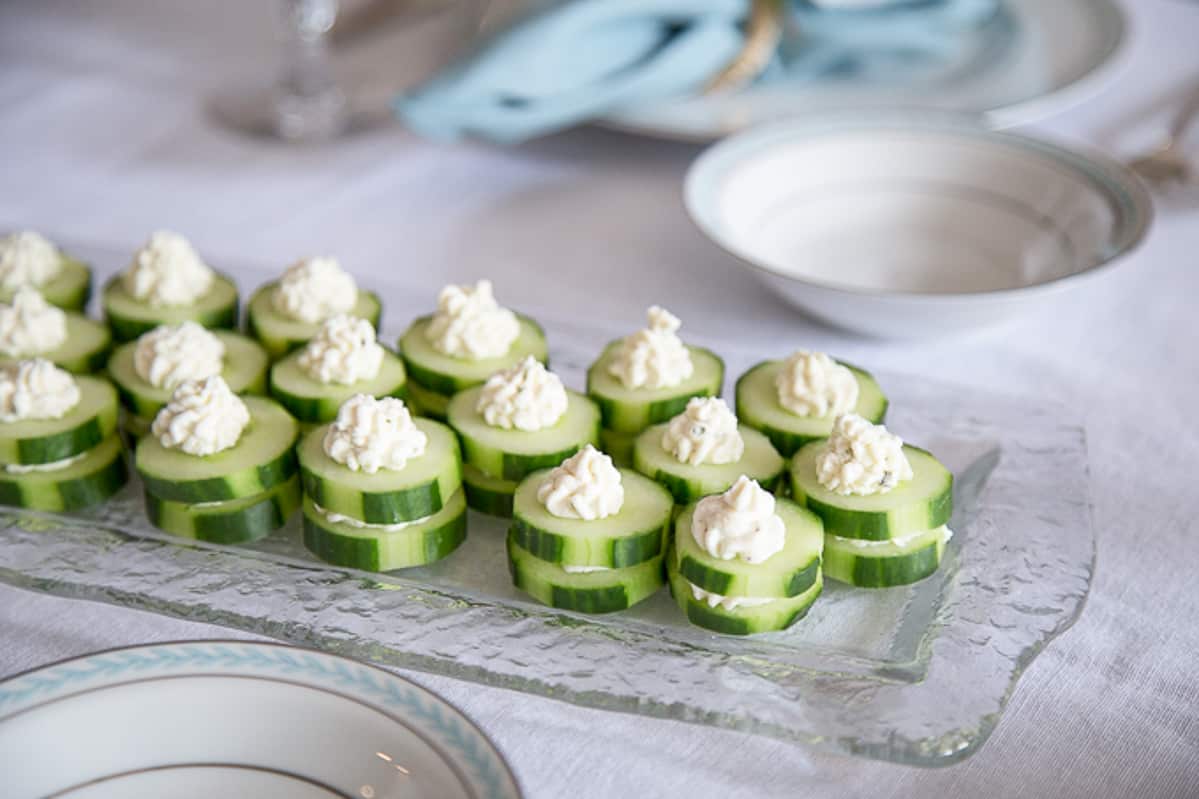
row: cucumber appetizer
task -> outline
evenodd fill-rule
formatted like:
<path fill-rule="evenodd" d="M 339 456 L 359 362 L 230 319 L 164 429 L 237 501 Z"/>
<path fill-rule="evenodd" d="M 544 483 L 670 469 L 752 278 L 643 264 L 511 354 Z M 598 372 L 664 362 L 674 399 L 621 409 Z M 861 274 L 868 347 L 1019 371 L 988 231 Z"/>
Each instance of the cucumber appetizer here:
<path fill-rule="evenodd" d="M 327 257 L 311 257 L 296 262 L 287 269 L 279 280 L 260 287 L 249 300 L 247 311 L 248 330 L 264 347 L 272 359 L 277 359 L 298 348 L 316 335 L 325 320 L 338 315 L 347 315 L 367 320 L 376 330 L 380 322 L 382 306 L 376 293 L 359 289 L 353 277 L 341 268 L 335 259 Z"/>
<path fill-rule="evenodd" d="M 390 396 L 404 398 L 406 385 L 406 373 L 401 359 L 378 344 L 373 324 L 365 319 L 343 314 L 328 318 L 300 351 L 292 352 L 270 368 L 270 393 L 303 424 L 316 425 L 334 420 L 342 404 L 354 394 L 366 394 L 376 397 Z"/>
<path fill-rule="evenodd" d="M 823 588 L 822 553 L 825 544 L 824 529 L 818 516 L 788 500 L 778 499 L 749 478 L 741 475 L 727 491 L 704 498 L 684 509 L 675 522 L 673 545 L 667 556 L 667 569 L 674 598 L 691 623 L 719 633 L 742 635 L 786 629 L 804 616 Z"/>
<path fill-rule="evenodd" d="M 87 507 L 108 498 L 125 484 L 127 476 L 120 440 L 116 434 L 117 410 L 116 393 L 106 381 L 86 376 L 76 377 L 43 359 L 16 361 L 0 367 L 0 504 L 52 511 L 68 511 Z"/>
<path fill-rule="evenodd" d="M 872 376 L 863 370 L 834 360 L 824 353 L 799 350 L 783 361 L 767 361 L 756 365 L 738 379 L 735 391 L 736 412 L 741 421 L 767 435 L 780 453 L 787 458 L 807 442 L 828 437 L 838 415 L 852 412 L 874 423 L 882 423 L 888 406 L 887 399 Z"/>
<path fill-rule="evenodd" d="M 667 423 L 649 427 L 636 438 L 633 456 L 634 468 L 669 489 L 677 504 L 686 505 L 708 495 L 724 492 L 743 475 L 753 479 L 769 491 L 778 487 L 785 470 L 784 461 L 764 434 L 738 423 L 736 418 L 723 399 L 715 397 L 696 397 L 689 400 L 684 411 Z"/>
<path fill-rule="evenodd" d="M 851 413 L 838 418 L 829 438 L 807 444 L 793 456 L 790 473 L 793 497 L 823 520 L 825 531 L 826 573 L 833 578 L 861 587 L 885 587 L 907 584 L 925 578 L 936 570 L 951 533 L 946 526 L 952 513 L 953 475 L 927 451 L 907 445 L 884 428 Z"/>
<path fill-rule="evenodd" d="M 200 380 L 219 374 L 235 394 L 266 394 L 267 355 L 256 342 L 235 332 L 224 330 L 210 330 L 191 320 L 178 324 L 160 326 L 117 348 L 108 363 L 108 374 L 118 390 L 122 403 L 133 422 L 127 422 L 127 430 L 138 426 L 145 432 L 156 415 L 169 400 L 175 388 L 186 380 Z"/>
<path fill-rule="evenodd" d="M 194 321 L 205 327 L 231 329 L 236 327 L 238 315 L 238 291 L 232 280 L 215 272 L 203 262 L 188 240 L 175 233 L 161 231 L 153 234 L 144 246 L 136 252 L 128 268 L 108 281 L 102 290 L 101 302 L 106 320 L 116 341 L 131 341 L 161 325 L 176 325 L 185 321 Z"/>
<path fill-rule="evenodd" d="M 335 421 L 315 429 L 303 438 L 298 451 L 302 481 L 307 498 L 304 507 L 305 543 L 316 556 L 341 566 L 380 571 L 418 566 L 449 555 L 465 538 L 465 499 L 461 490 L 462 470 L 458 442 L 452 431 L 438 422 L 413 418 L 402 400 L 392 397 L 377 398 L 359 393 L 342 404 Z"/>
<path fill-rule="evenodd" d="M 294 475 L 287 480 L 262 493 L 236 499 L 207 503 L 190 504 L 160 499 L 148 491 L 144 495 L 147 515 L 151 523 L 165 531 L 180 536 L 213 543 L 227 544 L 244 543 L 258 539 L 285 525 L 300 504 L 301 490 L 298 475 Z"/>
<path fill-rule="evenodd" d="M 47 302 L 36 288 L 23 286 L 13 292 L 9 303 L 0 305 L 0 360 L 5 362 L 36 357 L 51 361 L 63 369 L 76 374 L 89 374 L 103 368 L 111 346 L 111 335 L 104 325 L 74 311 L 65 311 Z"/>
<path fill-rule="evenodd" d="M 64 310 L 82 313 L 91 295 L 92 277 L 90 267 L 64 254 L 51 242 L 37 232 L 21 231 L 0 238 L 0 302 L 11 303 L 17 290 L 22 287 L 36 288 L 47 302 Z"/>
<path fill-rule="evenodd" d="M 686 345 L 676 336 L 681 322 L 664 309 L 654 305 L 648 311 L 649 326 L 609 345 L 587 372 L 587 392 L 600 408 L 604 427 L 617 433 L 635 434 L 654 424 L 668 421 L 681 412 L 692 397 L 719 395 L 723 381 L 724 365 L 720 358 L 706 349 Z"/>
<path fill-rule="evenodd" d="M 535 472 L 520 482 L 513 499 L 513 521 L 508 540 L 509 565 L 515 585 L 542 603 L 562 609 L 593 613 L 623 610 L 653 594 L 663 584 L 662 557 L 673 506 L 672 498 L 664 488 L 634 471 L 617 469 L 608 456 L 588 445 L 554 469 Z"/>
<path fill-rule="evenodd" d="M 544 333 L 535 322 L 499 305 L 494 297 L 490 281 L 480 280 L 474 286 L 446 285 L 439 294 L 437 313 L 416 319 L 399 340 L 399 349 L 408 371 L 412 392 L 422 412 L 435 418 L 444 415 L 450 398 L 458 392 L 480 385 L 493 374 L 512 367 L 530 356 L 543 363 L 547 362 L 548 352 Z"/>
<path fill-rule="evenodd" d="M 558 465 L 584 447 L 599 443 L 599 411 L 586 396 L 565 389 L 560 379 L 531 355 L 520 362 L 491 376 L 483 385 L 456 393 L 447 407 L 447 421 L 458 435 L 462 446 L 463 461 L 485 477 L 510 483 L 515 491 L 515 483 L 532 472 Z M 498 503 L 489 497 L 475 509 L 489 512 L 509 503 Z M 492 483 L 491 492 L 497 492 L 500 484 Z"/>

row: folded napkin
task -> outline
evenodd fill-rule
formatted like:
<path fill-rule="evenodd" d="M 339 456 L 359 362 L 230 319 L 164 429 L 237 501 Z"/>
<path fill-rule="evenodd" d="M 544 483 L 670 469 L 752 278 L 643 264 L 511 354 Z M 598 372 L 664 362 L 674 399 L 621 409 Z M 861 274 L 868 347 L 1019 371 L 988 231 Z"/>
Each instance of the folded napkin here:
<path fill-rule="evenodd" d="M 483 43 L 476 52 L 395 102 L 396 115 L 411 129 L 430 138 L 449 139 L 469 135 L 501 142 L 518 142 L 568 127 L 626 105 L 683 96 L 697 92 L 741 51 L 748 0 L 560 0 L 542 4 Z M 829 74 L 895 71 L 902 64 L 938 57 L 959 46 L 962 30 L 977 28 L 994 14 L 999 0 L 792 0 L 789 8 L 800 32 L 787 40 L 771 71 L 771 79 L 809 79 Z"/>

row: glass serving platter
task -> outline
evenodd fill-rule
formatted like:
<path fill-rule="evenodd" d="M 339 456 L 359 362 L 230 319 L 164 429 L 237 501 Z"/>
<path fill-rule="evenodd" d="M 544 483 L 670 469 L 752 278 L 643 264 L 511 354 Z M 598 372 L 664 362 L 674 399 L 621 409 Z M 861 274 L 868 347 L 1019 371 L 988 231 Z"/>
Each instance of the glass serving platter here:
<path fill-rule="evenodd" d="M 380 575 L 330 566 L 312 558 L 302 546 L 298 516 L 274 535 L 248 546 L 211 545 L 167 536 L 148 525 L 136 481 L 102 507 L 71 515 L 0 509 L 0 581 L 49 594 L 104 602 L 217 624 L 386 664 L 448 675 L 588 706 L 741 730 L 853 755 L 925 766 L 945 765 L 966 758 L 988 738 L 1024 668 L 1050 640 L 1070 626 L 1080 612 L 1092 579 L 1096 543 L 1091 529 L 1085 435 L 1066 409 L 1035 398 L 1008 397 L 922 379 L 879 373 L 892 402 L 887 424 L 905 439 L 934 451 L 955 473 L 954 535 L 938 573 L 915 586 L 883 590 L 853 589 L 830 581 L 807 617 L 788 631 L 743 638 L 714 635 L 688 624 L 665 589 L 628 612 L 592 617 L 542 607 L 511 587 L 504 552 L 505 522 L 471 512 L 468 539 L 451 557 L 430 567 Z M 617 331 L 586 327 L 523 307 L 546 326 L 554 368 L 570 387 L 583 388 L 586 365 Z M 432 293 L 391 290 L 374 283 L 384 297 L 386 341 L 393 343 L 405 321 L 423 311 Z M 696 339 L 723 355 L 731 379 L 760 359 L 762 354 Z M 243 291 L 269 279 L 266 272 L 238 271 Z"/>

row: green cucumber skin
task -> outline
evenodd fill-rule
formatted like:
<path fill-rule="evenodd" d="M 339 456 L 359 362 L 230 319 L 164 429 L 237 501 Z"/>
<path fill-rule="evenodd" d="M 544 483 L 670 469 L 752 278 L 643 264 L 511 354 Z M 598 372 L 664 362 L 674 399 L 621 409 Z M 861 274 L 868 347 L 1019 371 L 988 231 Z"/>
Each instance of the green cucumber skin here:
<path fill-rule="evenodd" d="M 464 463 L 463 470 L 462 485 L 468 507 L 486 514 L 502 518 L 511 518 L 513 514 L 513 498 L 517 483 L 510 481 L 497 480 L 479 472 L 473 467 Z"/>
<path fill-rule="evenodd" d="M 600 449 L 611 457 L 615 465 L 619 467 L 632 468 L 634 464 L 634 450 L 636 435 L 614 431 L 606 428 L 600 428 Z"/>
<path fill-rule="evenodd" d="M 637 402 L 633 404 L 597 393 L 594 374 L 602 367 L 610 350 L 619 343 L 619 339 L 608 344 L 599 358 L 588 369 L 586 379 L 586 392 L 601 411 L 601 423 L 604 428 L 619 433 L 636 434 L 652 425 L 668 421 L 683 411 L 690 399 L 699 396 L 719 396 L 723 383 L 725 368 L 723 360 L 713 352 L 704 348 L 688 345 L 688 349 L 693 353 L 702 353 L 713 360 L 717 367 L 717 374 L 709 383 L 690 391 L 686 390 L 678 395 L 646 403 Z"/>
<path fill-rule="evenodd" d="M 710 592 L 728 596 L 733 589 L 734 577 L 728 573 L 712 570 L 693 558 L 685 557 L 680 558 L 676 555 L 678 573 L 690 582 Z M 788 598 L 798 596 L 812 587 L 820 577 L 822 568 L 821 558 L 817 558 L 801 570 L 793 572 L 788 578 L 781 580 L 777 591 L 770 594 L 779 598 Z"/>
<path fill-rule="evenodd" d="M 763 618 L 759 608 L 729 611 L 710 607 L 705 603 L 695 600 L 681 575 L 670 573 L 668 582 L 672 595 L 689 622 L 699 627 L 721 634 L 741 636 L 785 630 L 804 618 L 823 590 L 822 576 L 803 594 L 791 599 L 783 599 L 777 601 L 795 605 L 783 613 L 776 612 L 769 618 Z"/>
<path fill-rule="evenodd" d="M 601 559 L 609 568 L 622 568 L 636 565 L 661 555 L 670 524 L 669 517 L 661 527 L 638 532 L 619 538 L 610 539 Z M 558 564 L 564 561 L 566 551 L 570 548 L 571 542 L 568 537 L 530 525 L 519 517 L 515 517 L 511 530 L 513 541 L 535 557 L 548 562 Z"/>
<path fill-rule="evenodd" d="M 76 375 L 88 375 L 101 372 L 107 363 L 111 352 L 111 338 L 103 346 L 75 359 L 55 359 L 52 352 L 50 359 L 61 368 Z"/>
<path fill-rule="evenodd" d="M 485 381 L 459 377 L 430 369 L 417 362 L 408 354 L 404 352 L 403 341 L 417 326 L 427 324 L 432 316 L 426 315 L 416 318 L 399 340 L 398 349 L 406 367 L 409 379 L 427 392 L 444 396 L 448 398 L 459 392 L 481 384 Z M 522 314 L 516 313 L 517 319 L 523 324 L 528 324 L 539 333 L 544 348 L 545 336 L 544 329 L 535 320 Z M 540 354 L 538 358 L 548 369 L 550 365 L 548 354 Z"/>
<path fill-rule="evenodd" d="M 442 496 L 438 481 L 434 479 L 428 483 L 395 492 L 358 492 L 361 504 L 353 513 L 348 513 L 344 505 L 337 508 L 336 512 L 373 523 L 396 523 L 400 521 L 423 518 L 437 513 L 448 498 Z M 326 481 L 301 465 L 301 475 L 305 493 L 317 504 L 327 508 L 337 504 Z"/>
<path fill-rule="evenodd" d="M 684 478 L 669 473 L 659 469 L 653 474 L 637 469 L 668 489 L 674 498 L 676 503 L 681 506 L 692 503 L 714 492 L 696 492 L 692 483 Z M 784 485 L 785 470 L 781 470 L 778 474 L 768 478 L 758 480 L 759 485 L 764 489 L 773 493 L 777 494 L 780 487 Z"/>
<path fill-rule="evenodd" d="M 111 402 L 116 399 L 115 391 L 107 381 L 97 377 L 81 376 L 76 379 L 81 393 L 104 392 L 112 397 L 104 402 L 99 412 L 72 428 L 48 435 L 29 438 L 8 438 L 0 444 L 3 451 L 0 461 L 25 465 L 50 463 L 72 457 L 92 449 L 110 437 L 116 430 L 119 409 Z M 21 422 L 13 422 L 5 425 L 19 426 Z"/>
<path fill-rule="evenodd" d="M 848 552 L 842 548 L 825 546 L 824 573 L 827 577 L 861 588 L 886 588 L 908 585 L 923 580 L 936 572 L 940 565 L 945 545 L 943 541 L 931 543 L 917 550 L 903 555 L 884 557 L 872 557 Z"/>
<path fill-rule="evenodd" d="M 144 494 L 147 515 L 151 523 L 167 532 L 184 537 L 219 544 L 238 544 L 260 539 L 286 524 L 299 505 L 301 494 L 298 478 L 293 478 L 260 496 L 229 501 L 232 509 L 212 508 L 190 513 L 187 505 L 162 500 L 147 491 Z"/>
<path fill-rule="evenodd" d="M 462 511 L 435 528 L 422 530 L 423 554 L 408 562 L 382 562 L 378 539 L 373 538 L 344 536 L 330 526 L 323 524 L 312 514 L 303 513 L 304 543 L 307 549 L 323 561 L 344 567 L 377 572 L 420 566 L 443 559 L 455 551 L 465 539 L 467 534 L 467 519 L 464 506 Z"/>
<path fill-rule="evenodd" d="M 582 587 L 568 585 L 572 576 L 564 573 L 558 576 L 557 581 L 538 579 L 520 567 L 519 545 L 510 532 L 507 543 L 509 573 L 512 577 L 514 586 L 543 604 L 558 609 L 590 614 L 602 614 L 623 611 L 648 598 L 658 591 L 664 582 L 664 571 L 661 556 L 636 565 L 641 579 L 627 582 L 619 581 L 608 586 Z M 526 550 L 522 557 L 533 557 Z"/>
<path fill-rule="evenodd" d="M 263 346 L 272 361 L 278 360 L 305 344 L 320 326 L 314 323 L 312 333 L 305 337 L 295 338 L 273 335 L 265 328 L 256 311 L 256 302 L 262 293 L 273 290 L 278 281 L 273 281 L 256 289 L 247 304 L 246 325 L 246 332 Z M 376 292 L 359 289 L 359 293 L 373 300 L 373 310 L 360 318 L 365 318 L 378 330 L 382 310 L 382 303 Z M 358 316 L 357 308 L 352 312 Z"/>
<path fill-rule="evenodd" d="M 143 334 L 159 326 L 163 321 L 156 319 L 137 319 L 126 317 L 114 312 L 104 303 L 104 318 L 112 333 L 114 342 L 121 343 L 135 340 Z M 189 317 L 206 328 L 235 330 L 237 326 L 239 315 L 239 305 L 236 295 L 233 302 L 209 313 L 193 315 Z M 120 279 L 120 275 L 115 275 L 106 282 L 104 288 L 104 293 Z"/>
<path fill-rule="evenodd" d="M 36 483 L 21 475 L 0 475 L 0 504 L 46 511 L 75 511 L 101 503 L 117 493 L 128 481 L 128 471 L 118 442 L 114 457 L 91 473 L 58 482 L 46 482 L 43 474 L 38 476 L 44 479 Z"/>
<path fill-rule="evenodd" d="M 335 420 L 342 404 L 347 397 L 340 395 L 336 397 L 304 396 L 296 395 L 281 389 L 275 384 L 274 378 L 275 370 L 284 361 L 277 361 L 270 369 L 269 394 L 289 411 L 299 422 L 318 425 Z M 390 397 L 407 400 L 406 379 L 401 378 L 400 382 L 379 393 L 371 391 L 362 392 L 379 398 Z M 347 389 L 352 387 L 339 385 L 338 389 Z M 387 358 L 395 356 L 388 350 Z"/>
<path fill-rule="evenodd" d="M 294 449 L 290 448 L 270 462 L 230 477 L 216 477 L 193 480 L 166 480 L 141 472 L 140 476 L 146 491 L 166 500 L 191 504 L 229 500 L 266 492 L 289 479 L 296 473 L 297 465 Z"/>
<path fill-rule="evenodd" d="M 416 383 L 409 372 L 406 401 L 415 414 L 443 423 L 447 422 L 447 409 L 451 398 L 447 396 L 428 390 Z"/>

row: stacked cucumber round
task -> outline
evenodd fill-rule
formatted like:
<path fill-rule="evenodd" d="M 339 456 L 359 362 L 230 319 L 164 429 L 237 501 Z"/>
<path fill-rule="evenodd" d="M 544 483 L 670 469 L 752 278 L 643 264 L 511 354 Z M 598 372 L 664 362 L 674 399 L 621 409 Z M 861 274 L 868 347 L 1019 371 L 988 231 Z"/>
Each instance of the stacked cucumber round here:
<path fill-rule="evenodd" d="M 434 348 L 427 338 L 427 330 L 432 316 L 423 316 L 414 321 L 399 340 L 399 350 L 409 377 L 409 397 L 414 411 L 421 415 L 441 421 L 447 421 L 449 401 L 459 392 L 478 386 L 494 373 L 511 367 L 530 356 L 548 365 L 548 349 L 544 333 L 540 326 L 530 318 L 518 314 L 519 333 L 506 354 L 494 358 L 468 359 L 446 355 Z"/>
<path fill-rule="evenodd" d="M 787 499 L 777 499 L 775 511 L 786 527 L 784 548 L 761 563 L 749 563 L 737 558 L 725 560 L 714 557 L 697 543 L 691 528 L 695 505 L 687 506 L 677 517 L 667 566 L 672 594 L 687 618 L 698 626 L 725 634 L 744 635 L 785 629 L 803 617 L 822 591 L 823 581 L 821 563 L 824 534 L 820 518 Z"/>
<path fill-rule="evenodd" d="M 272 298 L 279 283 L 271 282 L 259 288 L 252 296 L 247 305 L 247 327 L 249 332 L 264 348 L 272 360 L 276 360 L 303 345 L 317 333 L 321 322 L 305 322 L 284 316 L 275 309 Z M 356 304 L 348 313 L 352 316 L 365 319 L 378 329 L 382 307 L 379 297 L 373 292 L 359 289 Z"/>
<path fill-rule="evenodd" d="M 302 425 L 315 425 L 335 420 L 341 404 L 355 394 L 365 394 L 376 397 L 405 397 L 407 380 L 404 366 L 400 358 L 390 351 L 384 350 L 383 360 L 378 373 L 374 378 L 350 384 L 322 383 L 309 375 L 299 363 L 303 351 L 293 351 L 270 367 L 270 394 L 292 413 Z"/>
<path fill-rule="evenodd" d="M 823 520 L 825 532 L 825 572 L 828 577 L 859 587 L 881 588 L 909 584 L 925 578 L 937 570 L 949 535 L 947 524 L 952 513 L 953 475 L 927 451 L 908 445 L 902 447 L 913 472 L 913 477 L 885 493 L 866 496 L 846 496 L 828 490 L 817 479 L 816 460 L 824 445 L 823 440 L 804 445 L 794 456 L 789 470 L 793 497 Z"/>
<path fill-rule="evenodd" d="M 108 360 L 112 344 L 112 337 L 106 326 L 75 311 L 66 311 L 66 338 L 60 346 L 50 351 L 28 354 L 22 357 L 38 357 L 50 361 L 60 368 L 77 375 L 85 375 L 94 373 L 103 369 Z M 16 357 L 0 358 L 0 363 L 10 363 L 21 359 Z"/>
<path fill-rule="evenodd" d="M 80 401 L 59 419 L 26 420 L 0 423 L 0 504 L 50 511 L 71 511 L 99 503 L 116 493 L 127 481 L 127 472 L 117 426 L 118 403 L 116 392 L 108 382 L 97 377 L 79 376 L 75 378 L 80 395 Z"/>
<path fill-rule="evenodd" d="M 730 463 L 693 465 L 682 463 L 662 446 L 663 435 L 668 427 L 667 423 L 646 428 L 634 441 L 633 461 L 635 469 L 665 486 L 679 505 L 686 505 L 708 495 L 720 493 L 728 489 L 743 475 L 756 481 L 764 488 L 771 491 L 781 488 L 785 470 L 785 462 L 765 435 L 744 425 L 737 425 L 744 444 L 743 454 L 739 460 Z"/>
<path fill-rule="evenodd" d="M 140 376 L 135 367 L 136 340 L 119 345 L 113 352 L 107 365 L 108 376 L 116 387 L 126 414 L 124 425 L 131 438 L 135 440 L 148 431 L 155 416 L 170 399 L 172 390 L 155 386 Z M 250 338 L 228 330 L 212 330 L 213 334 L 221 341 L 225 348 L 224 365 L 221 375 L 234 393 L 259 395 L 266 394 L 268 358 L 264 350 Z"/>
<path fill-rule="evenodd" d="M 101 297 L 103 312 L 115 340 L 119 342 L 131 341 L 161 325 L 173 325 L 192 320 L 205 327 L 215 329 L 233 329 L 237 327 L 239 302 L 237 286 L 228 276 L 216 274 L 207 292 L 188 305 L 172 306 L 151 305 L 135 298 L 126 291 L 120 275 L 114 276 L 104 286 Z"/>
<path fill-rule="evenodd" d="M 597 408 L 586 396 L 567 390 L 567 407 L 561 418 L 553 426 L 534 432 L 490 426 L 476 409 L 482 389 L 478 386 L 454 394 L 447 407 L 447 420 L 461 440 L 464 468 L 464 483 L 468 505 L 482 512 L 501 517 L 512 517 L 513 496 L 520 480 L 535 471 L 556 466 L 589 444 L 599 444 L 600 415 Z"/>
<path fill-rule="evenodd" d="M 532 473 L 519 482 L 513 501 L 513 522 L 507 538 L 508 562 L 515 586 L 541 603 L 557 608 L 588 613 L 607 613 L 626 609 L 654 594 L 662 586 L 664 549 L 674 502 L 665 488 L 632 470 L 620 469 L 625 501 L 617 514 L 594 520 L 566 519 L 551 514 L 537 498 L 538 489 L 549 473 L 549 469 Z"/>
<path fill-rule="evenodd" d="M 608 344 L 600 356 L 589 368 L 587 374 L 587 393 L 600 409 L 603 428 L 601 433 L 606 451 L 618 465 L 632 466 L 634 443 L 637 435 L 649 426 L 668 421 L 686 408 L 687 402 L 694 396 L 718 396 L 723 383 L 724 362 L 710 350 L 688 345 L 693 369 L 692 375 L 675 386 L 663 388 L 627 388 L 619 378 L 610 373 L 610 366 L 618 355 L 622 342 L 618 340 Z"/>
<path fill-rule="evenodd" d="M 134 464 L 143 482 L 149 519 L 167 532 L 216 543 L 234 543 L 258 539 L 283 525 L 299 503 L 295 444 L 299 430 L 293 417 L 277 403 L 264 397 L 244 396 L 251 419 L 235 445 L 212 455 L 197 456 L 163 446 L 154 435 L 143 436 L 136 445 Z"/>
<path fill-rule="evenodd" d="M 418 417 L 414 422 L 427 438 L 425 453 L 409 460 L 402 470 L 381 469 L 374 473 L 355 471 L 327 456 L 322 445 L 329 426 L 320 426 L 303 436 L 297 451 L 305 497 L 302 509 L 305 546 L 319 558 L 338 565 L 373 571 L 386 571 L 428 564 L 450 554 L 466 537 L 466 504 L 462 489 L 462 467 L 457 437 L 444 424 Z"/>

